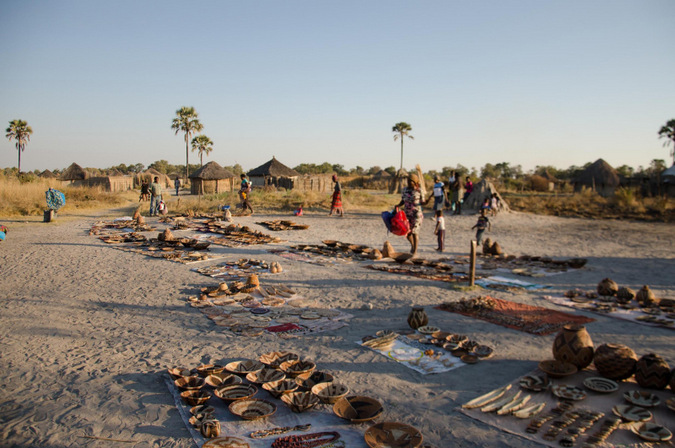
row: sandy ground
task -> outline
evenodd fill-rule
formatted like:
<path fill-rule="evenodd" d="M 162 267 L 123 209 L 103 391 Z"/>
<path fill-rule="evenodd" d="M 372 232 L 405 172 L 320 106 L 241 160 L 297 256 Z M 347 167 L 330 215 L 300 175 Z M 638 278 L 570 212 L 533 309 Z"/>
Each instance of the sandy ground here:
<path fill-rule="evenodd" d="M 190 266 L 114 250 L 87 232 L 98 218 L 122 216 L 113 211 L 74 218 L 63 216 L 55 223 L 24 222 L 10 219 L 0 221 L 11 228 L 6 241 L 0 244 L 0 386 L 0 446 L 55 448 L 77 446 L 192 447 L 193 443 L 162 380 L 166 367 L 226 361 L 274 350 L 291 350 L 316 360 L 322 369 L 331 371 L 354 391 L 380 398 L 386 408 L 382 420 L 405 422 L 419 428 L 429 442 L 439 447 L 532 446 L 536 444 L 477 422 L 456 411 L 459 405 L 535 369 L 538 361 L 550 357 L 554 335 L 538 337 L 456 314 L 434 310 L 433 305 L 478 294 L 458 291 L 448 284 L 364 269 L 358 262 L 329 268 L 285 260 L 266 252 L 270 245 L 224 250 L 229 260 L 252 256 L 282 263 L 286 271 L 282 275 L 263 278 L 263 283 L 283 282 L 326 307 L 347 310 L 355 315 L 348 327 L 332 332 L 286 340 L 271 337 L 247 338 L 226 335 L 198 310 L 187 306 L 184 299 L 200 287 L 217 283 L 190 270 Z M 575 287 L 591 289 L 605 276 L 634 289 L 648 283 L 659 297 L 675 298 L 675 228 L 671 225 L 613 221 L 594 221 L 509 213 L 495 217 L 491 234 L 508 253 L 561 257 L 588 257 L 587 268 L 537 280 L 554 286 L 551 294 Z M 495 347 L 496 355 L 492 360 L 441 374 L 423 376 L 353 342 L 380 329 L 402 329 L 412 304 L 425 306 L 431 323 L 447 331 L 461 332 Z M 310 225 L 310 230 L 273 233 L 288 241 L 284 245 L 332 239 L 380 247 L 388 237 L 378 213 L 359 213 L 341 218 L 310 214 L 296 220 Z M 630 345 L 640 355 L 655 351 L 675 366 L 675 332 L 590 314 L 598 321 L 586 325 L 595 343 L 616 342 Z M 467 254 L 476 216 L 450 217 L 448 221 L 447 254 Z M 422 230 L 421 257 L 438 258 L 429 211 Z M 555 308 L 540 299 L 541 292 L 518 294 L 490 291 L 491 296 Z M 136 441 L 127 445 L 80 437 L 85 435 Z M 258 228 L 253 222 L 280 216 L 258 215 L 236 220 Z M 402 237 L 388 236 L 398 251 L 410 247 Z M 360 309 L 365 304 L 372 304 L 372 310 Z"/>

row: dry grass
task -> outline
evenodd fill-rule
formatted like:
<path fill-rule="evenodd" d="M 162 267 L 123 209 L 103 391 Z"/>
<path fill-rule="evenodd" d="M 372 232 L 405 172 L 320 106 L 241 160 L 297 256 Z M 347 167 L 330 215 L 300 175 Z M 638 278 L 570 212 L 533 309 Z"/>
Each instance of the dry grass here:
<path fill-rule="evenodd" d="M 605 198 L 590 190 L 587 189 L 579 193 L 559 195 L 551 194 L 511 194 L 507 193 L 501 194 L 513 210 L 547 215 L 590 218 L 595 219 L 629 219 L 649 221 L 675 222 L 675 200 L 664 197 L 643 198 L 636 195 L 631 189 L 618 189 L 612 197 Z"/>
<path fill-rule="evenodd" d="M 98 188 L 63 187 L 60 181 L 51 179 L 33 179 L 24 183 L 15 177 L 7 177 L 0 174 L 0 215 L 5 217 L 24 216 L 41 216 L 47 207 L 45 193 L 50 187 L 64 192 L 66 196 L 66 204 L 59 213 L 74 213 L 78 210 L 87 210 L 108 208 L 122 204 L 128 200 L 129 194 L 121 194 L 105 192 Z"/>

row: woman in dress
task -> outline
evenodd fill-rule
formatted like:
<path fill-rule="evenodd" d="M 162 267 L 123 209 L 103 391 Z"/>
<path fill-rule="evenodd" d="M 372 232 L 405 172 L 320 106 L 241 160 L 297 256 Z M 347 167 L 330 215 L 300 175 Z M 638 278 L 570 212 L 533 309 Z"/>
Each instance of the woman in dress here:
<path fill-rule="evenodd" d="M 336 174 L 332 175 L 332 180 L 335 184 L 331 205 L 331 210 L 329 216 L 334 212 L 343 218 L 344 215 L 341 196 L 341 185 Z"/>
<path fill-rule="evenodd" d="M 422 205 L 428 202 L 429 199 L 423 202 L 422 191 L 421 193 L 419 177 L 415 174 L 408 175 L 408 187 L 403 189 L 401 202 L 397 206 L 404 206 L 404 212 L 410 224 L 410 231 L 406 237 L 411 245 L 411 254 L 415 257 L 419 243 L 419 233 L 423 219 Z"/>

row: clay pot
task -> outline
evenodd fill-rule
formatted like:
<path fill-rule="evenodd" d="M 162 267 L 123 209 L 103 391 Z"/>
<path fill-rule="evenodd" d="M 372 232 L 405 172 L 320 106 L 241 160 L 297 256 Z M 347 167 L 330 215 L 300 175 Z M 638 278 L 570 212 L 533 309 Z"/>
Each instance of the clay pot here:
<path fill-rule="evenodd" d="M 617 283 L 612 280 L 608 278 L 604 278 L 597 286 L 597 291 L 600 296 L 611 296 L 615 295 L 618 291 L 618 287 Z"/>
<path fill-rule="evenodd" d="M 369 259 L 374 260 L 379 260 L 383 258 L 383 255 L 380 250 L 376 249 L 373 249 L 373 250 L 368 256 Z"/>
<path fill-rule="evenodd" d="M 634 299 L 636 294 L 635 291 L 630 288 L 626 287 L 621 287 L 617 292 L 616 297 L 617 295 L 617 302 L 622 303 L 627 303 Z"/>
<path fill-rule="evenodd" d="M 408 316 L 407 321 L 408 325 L 413 329 L 417 330 L 416 329 L 422 326 L 426 326 L 428 323 L 428 317 L 423 307 L 419 307 L 415 306 L 417 307 L 413 307 Z"/>
<path fill-rule="evenodd" d="M 139 214 L 139 215 L 136 219 L 138 225 L 142 225 L 145 224 L 145 220 L 143 216 Z"/>
<path fill-rule="evenodd" d="M 638 358 L 634 351 L 627 346 L 619 344 L 602 344 L 595 350 L 593 362 L 601 376 L 614 380 L 623 380 L 628 378 L 634 374 Z"/>
<path fill-rule="evenodd" d="M 132 217 L 133 220 L 137 220 L 139 216 L 141 216 L 140 212 L 140 208 L 137 208 L 134 213 Z"/>
<path fill-rule="evenodd" d="M 259 286 L 259 279 L 257 275 L 255 274 L 251 274 L 248 278 L 246 284 L 251 286 L 255 286 L 255 287 Z"/>
<path fill-rule="evenodd" d="M 491 253 L 494 255 L 501 255 L 503 252 L 501 247 L 498 242 L 494 242 L 494 243 L 491 248 Z"/>
<path fill-rule="evenodd" d="M 392 258 L 396 253 L 393 247 L 389 242 L 390 241 L 385 241 L 383 248 L 381 252 L 383 258 Z"/>
<path fill-rule="evenodd" d="M 647 285 L 644 285 L 637 293 L 635 299 L 639 303 L 641 307 L 650 307 L 656 304 L 656 298 L 655 296 Z"/>
<path fill-rule="evenodd" d="M 212 419 L 207 420 L 203 420 L 200 427 L 200 431 L 205 438 L 214 438 L 220 436 L 221 430 L 221 426 L 218 420 Z"/>
<path fill-rule="evenodd" d="M 671 372 L 668 363 L 661 357 L 655 354 L 651 353 L 644 356 L 638 360 L 635 375 L 636 380 L 641 387 L 657 389 L 664 389 L 668 384 L 671 379 Z"/>
<path fill-rule="evenodd" d="M 490 238 L 488 238 L 484 241 L 482 250 L 483 254 L 488 255 L 486 254 L 491 254 L 492 242 Z"/>
<path fill-rule="evenodd" d="M 669 384 L 670 387 L 673 392 L 675 392 L 675 368 L 674 368 L 671 373 L 671 378 Z"/>
<path fill-rule="evenodd" d="M 553 355 L 556 360 L 573 364 L 580 370 L 586 367 L 593 361 L 594 349 L 593 343 L 590 336 L 583 325 L 566 325 L 558 334 L 554 341 L 552 349 Z"/>

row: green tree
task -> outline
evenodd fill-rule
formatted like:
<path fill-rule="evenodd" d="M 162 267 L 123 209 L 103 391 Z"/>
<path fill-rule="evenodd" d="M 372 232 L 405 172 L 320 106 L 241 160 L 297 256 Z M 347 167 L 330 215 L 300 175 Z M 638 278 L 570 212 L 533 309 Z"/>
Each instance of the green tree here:
<path fill-rule="evenodd" d="M 200 166 L 203 166 L 203 156 L 204 154 L 208 155 L 213 149 L 213 142 L 205 135 L 201 134 L 193 138 L 191 142 L 192 147 L 192 151 L 198 151 L 199 156 L 200 160 Z"/>
<path fill-rule="evenodd" d="M 339 176 L 347 175 L 348 173 L 349 172 L 345 170 L 343 165 L 339 164 L 333 164 L 332 167 L 332 171 L 333 171 Z"/>
<path fill-rule="evenodd" d="M 667 168 L 666 165 L 665 161 L 662 159 L 653 159 L 650 163 L 650 164 L 649 168 L 645 171 L 649 174 L 654 176 L 658 175 L 662 172 Z"/>
<path fill-rule="evenodd" d="M 27 142 L 30 141 L 30 136 L 33 132 L 32 128 L 28 125 L 26 121 L 18 119 L 16 119 L 9 122 L 9 126 L 6 130 L 6 136 L 10 142 L 14 139 L 17 143 L 15 144 L 18 154 L 18 171 L 21 172 L 21 154 L 25 149 Z"/>
<path fill-rule="evenodd" d="M 176 136 L 180 131 L 185 134 L 184 140 L 185 140 L 186 155 L 185 176 L 184 180 L 186 183 L 188 178 L 189 156 L 189 148 L 190 136 L 194 133 L 202 131 L 203 126 L 198 119 L 198 115 L 193 107 L 183 107 L 176 111 L 176 116 L 173 120 L 171 127 L 175 132 Z"/>
<path fill-rule="evenodd" d="M 619 175 L 625 177 L 625 178 L 629 178 L 633 176 L 634 170 L 633 168 L 629 166 L 624 164 L 624 165 L 617 167 L 616 170 Z"/>
<path fill-rule="evenodd" d="M 675 165 L 675 119 L 671 119 L 663 126 L 661 128 L 658 133 L 660 138 L 666 138 L 666 141 L 664 143 L 664 148 L 672 144 L 673 148 L 671 149 L 670 154 L 673 158 L 673 165 Z"/>
<path fill-rule="evenodd" d="M 394 142 L 400 138 L 401 142 L 401 159 L 400 168 L 402 171 L 403 161 L 403 143 L 404 137 L 408 137 L 410 139 L 414 139 L 413 135 L 409 135 L 409 133 L 412 129 L 411 125 L 405 122 L 399 122 L 392 127 L 392 132 L 395 132 L 394 138 Z"/>
<path fill-rule="evenodd" d="M 396 170 L 394 166 L 391 166 L 387 167 L 383 170 L 393 176 L 395 176 L 397 171 Z"/>
<path fill-rule="evenodd" d="M 160 160 L 154 162 L 148 166 L 148 168 L 152 168 L 160 172 L 161 173 L 166 174 L 171 171 L 173 171 L 172 166 L 165 160 Z"/>

